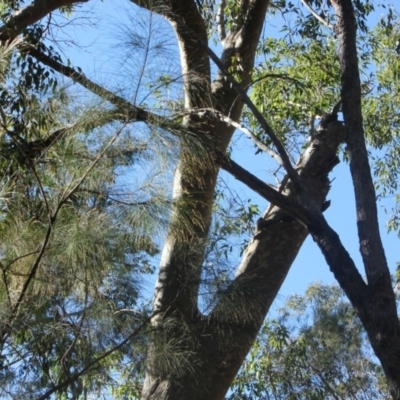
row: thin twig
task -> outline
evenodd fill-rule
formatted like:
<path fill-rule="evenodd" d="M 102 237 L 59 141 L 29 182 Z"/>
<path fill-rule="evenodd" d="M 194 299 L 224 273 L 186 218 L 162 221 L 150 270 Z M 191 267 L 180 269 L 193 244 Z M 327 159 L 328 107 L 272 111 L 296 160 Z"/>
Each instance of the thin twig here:
<path fill-rule="evenodd" d="M 216 14 L 216 20 L 217 30 L 221 43 L 223 44 L 226 38 L 225 19 L 225 12 L 226 2 L 225 0 L 221 0 Z"/>
<path fill-rule="evenodd" d="M 286 80 L 291 81 L 303 87 L 305 87 L 304 83 L 295 78 L 291 77 L 287 74 L 281 74 L 267 73 L 269 74 L 265 74 L 258 78 L 252 81 L 246 88 L 248 88 L 261 81 L 268 78 L 272 78 Z"/>
<path fill-rule="evenodd" d="M 54 393 L 66 387 L 70 384 L 74 382 L 82 376 L 88 372 L 89 372 L 92 367 L 122 347 L 126 344 L 144 328 L 153 316 L 151 316 L 144 320 L 142 324 L 133 332 L 129 335 L 120 343 L 114 347 L 107 351 L 102 355 L 96 358 L 77 373 L 72 376 L 64 381 L 56 385 L 41 396 L 36 400 L 43 400 L 47 399 Z"/>
<path fill-rule="evenodd" d="M 51 218 L 51 212 L 49 204 L 47 198 L 46 193 L 43 187 L 42 183 L 34 165 L 33 164 L 30 160 L 29 158 L 28 158 L 31 169 L 35 177 L 44 201 L 48 215 L 49 219 L 50 222 Z"/>
<path fill-rule="evenodd" d="M 34 57 L 39 61 L 60 73 L 70 78 L 75 82 L 80 84 L 84 87 L 100 97 L 106 100 L 120 108 L 121 112 L 124 111 L 128 120 L 134 120 L 146 122 L 156 121 L 163 118 L 161 117 L 135 106 L 124 98 L 115 94 L 87 78 L 84 74 L 79 72 L 73 68 L 64 65 L 37 49 L 25 43 L 23 48 L 21 50 Z"/>
<path fill-rule="evenodd" d="M 76 184 L 66 196 L 66 197 L 61 199 L 59 206 L 59 207 L 63 205 L 67 200 L 79 187 L 84 181 L 88 175 L 90 173 L 97 163 L 103 156 L 108 149 L 117 138 L 125 127 L 125 125 L 124 124 L 110 140 L 105 147 L 94 160 L 92 164 L 86 171 Z"/>
<path fill-rule="evenodd" d="M 146 43 L 142 65 L 139 73 L 138 76 L 135 93 L 133 99 L 133 104 L 136 104 L 138 95 L 142 80 L 144 79 L 144 75 L 147 64 L 147 61 L 149 57 L 150 49 L 150 45 L 152 36 L 151 35 L 153 31 L 152 29 L 153 17 L 153 13 L 150 13 L 149 22 L 149 27 L 147 36 Z"/>
<path fill-rule="evenodd" d="M 23 258 L 27 257 L 31 255 L 36 254 L 40 251 L 39 250 L 35 250 L 37 251 L 30 252 L 18 257 L 14 259 L 8 264 L 7 265 L 5 268 L 6 272 L 10 266 L 14 263 Z"/>
<path fill-rule="evenodd" d="M 314 219 L 319 217 L 314 211 L 305 207 L 297 201 L 281 193 L 271 186 L 262 181 L 222 153 L 214 149 L 214 154 L 215 162 L 223 169 L 231 174 L 235 178 L 242 182 L 265 199 L 277 206 L 283 209 L 286 213 L 305 225 L 305 226 L 309 226 Z"/>
<path fill-rule="evenodd" d="M 301 1 L 303 4 L 314 17 L 324 25 L 329 28 L 333 30 L 335 29 L 335 26 L 331 24 L 319 15 L 307 2 L 307 0 L 301 0 Z"/>
<path fill-rule="evenodd" d="M 6 292 L 8 301 L 10 307 L 12 307 L 12 303 L 9 289 L 7 277 L 6 270 L 1 262 L 0 261 L 0 266 L 2 271 L 3 279 Z"/>
<path fill-rule="evenodd" d="M 249 138 L 250 138 L 259 149 L 265 152 L 275 159 L 282 167 L 283 163 L 281 158 L 278 153 L 265 144 L 252 132 L 241 124 L 236 122 L 230 118 L 226 116 L 221 116 L 221 119 L 228 124 L 234 127 L 242 132 Z"/>

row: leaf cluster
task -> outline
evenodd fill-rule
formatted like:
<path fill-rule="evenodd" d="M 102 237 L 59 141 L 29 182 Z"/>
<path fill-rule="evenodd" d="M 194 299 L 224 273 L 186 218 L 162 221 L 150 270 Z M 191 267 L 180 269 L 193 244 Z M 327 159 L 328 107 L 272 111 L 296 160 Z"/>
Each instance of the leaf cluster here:
<path fill-rule="evenodd" d="M 267 320 L 247 360 L 233 385 L 231 399 L 308 399 L 312 400 L 333 399 L 390 399 L 388 389 L 384 382 L 383 372 L 371 353 L 365 333 L 352 308 L 338 287 L 312 284 L 303 296 L 297 295 L 289 297 L 280 311 L 280 318 Z"/>

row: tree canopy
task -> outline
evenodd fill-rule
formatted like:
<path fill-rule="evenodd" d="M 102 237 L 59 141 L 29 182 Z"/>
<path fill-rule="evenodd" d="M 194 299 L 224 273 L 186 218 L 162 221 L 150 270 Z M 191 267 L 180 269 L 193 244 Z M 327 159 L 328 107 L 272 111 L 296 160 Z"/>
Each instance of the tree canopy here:
<path fill-rule="evenodd" d="M 329 286 L 315 283 L 309 286 L 304 296 L 294 295 L 289 297 L 280 308 L 276 319 L 267 319 L 250 353 L 234 383 L 230 399 L 284 399 L 291 398 L 314 399 L 390 399 L 388 387 L 385 383 L 383 372 L 371 353 L 363 328 L 341 290 L 336 286 Z"/>
<path fill-rule="evenodd" d="M 301 0 L 297 2 L 257 0 L 135 0 L 110 6 L 104 2 L 64 0 L 35 0 L 31 3 L 7 0 L 0 4 L 0 230 L 1 234 L 0 267 L 0 390 L 4 398 L 121 398 L 164 399 L 285 398 L 373 398 L 378 395 L 400 399 L 400 329 L 393 283 L 379 231 L 377 208 L 378 199 L 393 196 L 388 227 L 399 232 L 398 158 L 400 21 L 397 6 L 370 0 Z M 284 321 L 263 322 L 306 236 L 311 235 L 350 303 L 345 302 L 338 288 L 312 287 L 304 298 L 289 301 Z M 364 269 L 356 265 L 323 213 L 329 206 L 330 172 L 342 160 L 348 164 L 353 181 L 360 252 Z M 105 25 L 112 36 L 91 54 L 108 54 L 108 61 L 92 74 L 70 48 L 85 49 L 85 38 L 72 36 L 81 23 L 90 38 L 105 27 L 95 18 L 110 13 L 117 23 Z M 239 150 L 234 135 L 244 135 L 252 146 L 252 157 L 264 157 L 269 176 L 253 174 L 232 159 Z M 244 199 L 218 177 L 223 169 L 271 204 L 263 213 L 247 193 Z M 308 302 L 315 312 L 312 326 L 289 329 L 298 307 Z M 145 277 L 158 276 L 151 305 Z M 362 376 L 362 367 L 375 371 L 375 376 Z M 366 337 L 377 359 L 366 353 Z"/>

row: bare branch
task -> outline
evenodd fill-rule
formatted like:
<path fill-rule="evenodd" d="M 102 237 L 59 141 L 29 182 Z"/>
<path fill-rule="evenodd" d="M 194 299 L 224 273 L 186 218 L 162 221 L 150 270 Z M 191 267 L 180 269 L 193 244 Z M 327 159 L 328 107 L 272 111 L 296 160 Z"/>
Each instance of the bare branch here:
<path fill-rule="evenodd" d="M 26 254 L 22 255 L 18 257 L 17 257 L 8 263 L 6 267 L 5 266 L 5 271 L 6 271 L 16 262 L 23 258 L 28 257 L 39 252 L 39 250 L 31 252 L 30 252 Z"/>
<path fill-rule="evenodd" d="M 319 15 L 307 2 L 307 0 L 301 0 L 301 1 L 303 4 L 314 17 L 324 25 L 329 28 L 333 30 L 335 29 L 335 26 L 331 24 Z"/>
<path fill-rule="evenodd" d="M 259 139 L 257 137 L 254 133 L 241 124 L 235 121 L 229 117 L 214 109 L 201 109 L 194 112 L 197 114 L 202 114 L 205 112 L 210 112 L 216 115 L 218 119 L 222 121 L 240 131 L 253 141 L 256 146 L 262 151 L 265 152 L 275 159 L 283 167 L 283 163 L 281 157 L 272 149 L 266 145 Z"/>
<path fill-rule="evenodd" d="M 101 98 L 110 102 L 118 107 L 126 113 L 125 117 L 129 120 L 134 120 L 146 122 L 155 121 L 162 118 L 135 106 L 120 96 L 115 94 L 87 78 L 84 74 L 79 72 L 75 69 L 64 65 L 43 53 L 43 52 L 28 45 L 24 50 L 27 53 L 31 55 L 44 64 L 58 72 L 70 78 L 75 82 L 80 84 L 84 87 L 100 97 Z"/>
<path fill-rule="evenodd" d="M 102 112 L 101 118 L 93 118 L 93 120 L 87 121 L 88 120 L 78 121 L 72 125 L 61 128 L 53 132 L 46 138 L 37 140 L 30 142 L 25 142 L 28 149 L 28 156 L 30 159 L 37 158 L 36 164 L 40 159 L 40 158 L 44 156 L 49 149 L 62 137 L 80 130 L 89 131 L 107 124 L 114 121 L 120 121 L 126 123 L 131 121 L 126 121 L 120 109 L 114 109 Z"/>
<path fill-rule="evenodd" d="M 37 22 L 44 17 L 59 8 L 89 1 L 90 0 L 34 0 L 31 4 L 24 8 L 16 11 L 13 15 L 11 15 L 6 23 L 0 27 L 0 43 L 8 40 L 12 40 L 20 34 L 24 28 Z"/>
<path fill-rule="evenodd" d="M 285 80 L 291 81 L 303 87 L 305 86 L 304 83 L 297 79 L 292 77 L 287 74 L 283 74 L 267 73 L 269 74 L 265 74 L 258 78 L 254 80 L 252 80 L 251 84 L 247 86 L 249 87 L 253 86 L 256 83 L 268 78 L 280 79 Z"/>
<path fill-rule="evenodd" d="M 74 382 L 87 373 L 98 363 L 106 358 L 129 342 L 132 338 L 140 333 L 143 328 L 147 325 L 151 318 L 149 317 L 144 320 L 140 326 L 123 340 L 123 341 L 114 347 L 104 353 L 100 356 L 94 359 L 94 360 L 84 367 L 77 373 L 58 384 L 38 398 L 37 400 L 44 400 L 50 398 L 51 395 L 65 388 L 69 385 Z"/>
<path fill-rule="evenodd" d="M 234 121 L 230 118 L 226 116 L 220 115 L 220 119 L 230 125 L 234 127 L 245 134 L 248 138 L 250 138 L 259 149 L 265 152 L 275 159 L 282 167 L 283 163 L 281 157 L 272 149 L 266 145 L 252 132 L 241 124 Z"/>
<path fill-rule="evenodd" d="M 22 50 L 34 57 L 39 61 L 56 71 L 78 83 L 93 93 L 114 105 L 118 108 L 107 113 L 108 121 L 119 120 L 123 122 L 139 121 L 148 123 L 164 129 L 169 129 L 171 133 L 178 135 L 182 134 L 181 127 L 173 121 L 165 117 L 150 112 L 136 106 L 127 100 L 106 89 L 88 78 L 82 73 L 71 67 L 64 65 L 31 46 L 25 44 Z M 93 127 L 97 126 L 94 123 Z"/>
<path fill-rule="evenodd" d="M 242 182 L 251 189 L 267 200 L 283 209 L 286 213 L 307 226 L 314 220 L 314 217 L 310 211 L 299 203 L 287 197 L 252 174 L 238 164 L 221 153 L 216 153 L 216 162 L 225 170 L 237 179 Z"/>

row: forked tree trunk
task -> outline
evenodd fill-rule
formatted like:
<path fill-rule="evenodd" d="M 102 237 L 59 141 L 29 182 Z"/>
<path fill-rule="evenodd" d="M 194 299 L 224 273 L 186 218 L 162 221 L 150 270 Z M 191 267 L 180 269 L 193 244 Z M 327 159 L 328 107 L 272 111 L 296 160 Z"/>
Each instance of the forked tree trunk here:
<path fill-rule="evenodd" d="M 337 236 L 328 225 L 318 209 L 324 200 L 329 186 L 327 175 L 334 164 L 336 149 L 343 135 L 341 127 L 336 124 L 328 126 L 325 138 L 330 137 L 331 142 L 325 142 L 321 136 L 311 146 L 319 142 L 325 144 L 313 153 L 325 161 L 313 166 L 314 158 L 305 156 L 299 168 L 301 180 L 295 184 L 289 181 L 284 193 L 288 198 L 293 197 L 297 205 L 292 210 L 286 203 L 274 202 L 283 207 L 284 212 L 276 207 L 267 216 L 262 228 L 249 244 L 235 280 L 221 297 L 214 310 L 207 316 L 200 315 L 197 306 L 197 292 L 210 218 L 217 171 L 216 165 L 197 163 L 184 145 L 175 183 L 175 205 L 171 229 L 164 249 L 155 299 L 154 337 L 151 342 L 142 399 L 223 399 L 258 332 L 263 320 L 307 234 L 306 226 L 321 249 L 340 284 L 355 307 L 367 331 L 373 347 L 382 364 L 395 399 L 399 397 L 400 366 L 399 347 L 400 333 L 393 293 L 377 226 L 375 200 L 363 136 L 358 76 L 354 29 L 355 25 L 351 0 L 334 0 L 338 19 L 338 30 L 343 78 L 342 100 L 347 132 L 347 140 L 352 158 L 351 168 L 356 194 L 361 248 L 368 280 L 366 285 Z M 201 63 L 196 66 L 196 60 L 204 60 L 204 31 L 195 14 L 194 3 L 186 2 L 186 6 L 173 1 L 159 3 L 161 13 L 171 20 L 179 39 L 184 73 L 188 78 L 186 82 L 186 107 L 193 110 L 208 106 L 237 121 L 242 108 L 235 93 L 221 74 L 211 86 L 211 94 L 203 83 L 209 81 Z M 241 68 L 236 70 L 245 88 L 254 60 L 254 52 L 266 9 L 266 2 L 259 0 L 241 2 L 244 24 L 225 39 L 222 61 L 227 70 L 239 62 Z M 233 130 L 218 123 L 194 118 L 186 120 L 185 128 L 199 136 L 205 135 L 213 140 L 217 149 L 224 152 Z M 263 184 L 221 161 L 220 164 L 259 193 L 263 193 Z M 182 23 L 188 25 L 202 42 L 191 46 L 195 37 L 182 28 Z M 207 104 L 190 94 L 190 90 L 198 95 L 199 91 L 206 94 Z M 341 131 L 335 139 L 330 136 L 331 131 Z M 204 71 L 199 80 L 192 77 L 200 71 Z M 287 214 L 296 216 L 303 224 L 289 218 Z M 200 54 L 190 53 L 196 47 Z M 351 22 L 344 20 L 347 12 Z M 356 86 L 350 83 L 356 78 Z"/>
<path fill-rule="evenodd" d="M 228 289 L 221 295 L 218 303 L 209 315 L 196 314 L 187 319 L 179 310 L 161 317 L 148 354 L 147 375 L 142 398 L 147 400 L 164 399 L 223 400 L 258 333 L 263 321 L 308 233 L 304 225 L 291 218 L 278 207 L 273 207 L 266 218 L 264 226 L 251 240 L 245 252 L 236 277 Z M 315 202 L 321 206 L 331 186 L 327 175 L 338 161 L 336 154 L 339 144 L 344 137 L 343 128 L 340 123 L 333 123 L 313 140 L 296 167 L 302 180 L 309 190 Z M 295 198 L 296 191 L 289 180 L 283 192 L 288 198 Z M 255 190 L 261 190 L 261 180 Z"/>

